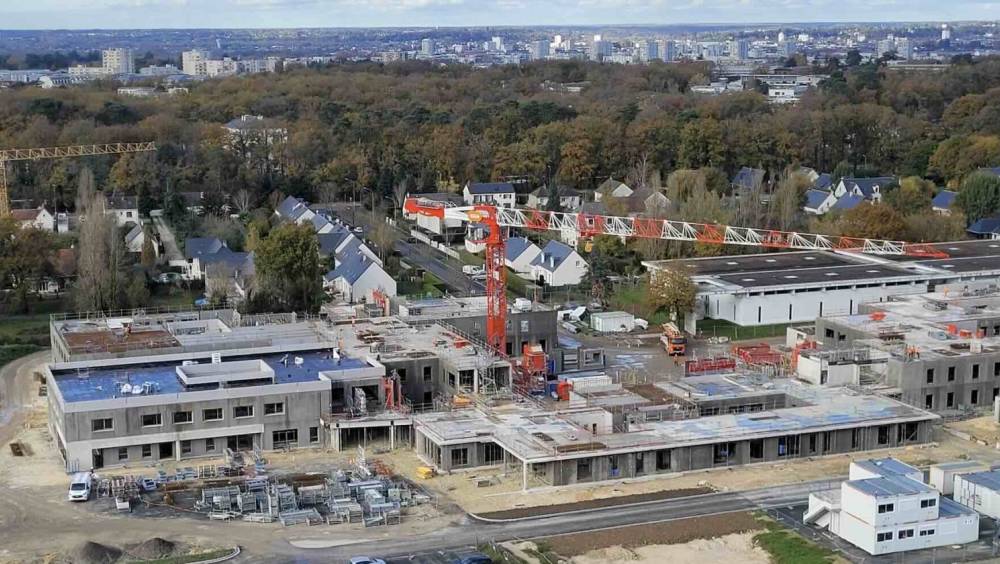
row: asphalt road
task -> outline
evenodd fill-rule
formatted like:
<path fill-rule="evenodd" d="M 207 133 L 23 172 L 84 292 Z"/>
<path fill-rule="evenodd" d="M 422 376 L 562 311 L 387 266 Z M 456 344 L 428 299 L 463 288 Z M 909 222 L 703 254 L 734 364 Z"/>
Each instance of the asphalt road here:
<path fill-rule="evenodd" d="M 345 561 L 353 555 L 368 555 L 405 562 L 411 557 L 426 557 L 442 551 L 463 551 L 485 541 L 497 542 L 607 529 L 639 524 L 657 523 L 694 517 L 714 515 L 751 510 L 799 505 L 807 501 L 809 492 L 827 488 L 831 482 L 825 481 L 774 487 L 744 492 L 728 492 L 569 512 L 551 516 L 501 522 L 487 522 L 468 516 L 458 525 L 442 529 L 433 534 L 416 537 L 390 537 L 374 542 L 361 542 L 323 550 L 321 555 L 304 554 L 302 561 L 309 562 Z"/>

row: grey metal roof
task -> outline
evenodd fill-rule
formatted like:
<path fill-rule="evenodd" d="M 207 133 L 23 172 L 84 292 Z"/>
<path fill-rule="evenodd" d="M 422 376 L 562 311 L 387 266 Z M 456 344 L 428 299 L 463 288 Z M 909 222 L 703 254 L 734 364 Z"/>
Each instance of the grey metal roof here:
<path fill-rule="evenodd" d="M 943 497 L 939 497 L 938 507 L 939 513 L 939 518 L 949 518 L 967 515 L 977 515 L 976 511 L 950 499 L 942 496 Z"/>
<path fill-rule="evenodd" d="M 932 206 L 936 208 L 945 209 L 949 209 L 952 205 L 957 195 L 957 192 L 946 190 L 941 190 L 932 200 Z"/>
<path fill-rule="evenodd" d="M 139 224 L 135 224 L 130 231 L 126 234 L 125 239 L 126 244 L 130 243 L 133 241 L 143 233 L 143 228 Z"/>
<path fill-rule="evenodd" d="M 813 183 L 812 188 L 814 189 L 825 190 L 831 188 L 833 184 L 831 175 L 828 173 L 824 173 L 819 175 L 817 179 Z"/>
<path fill-rule="evenodd" d="M 320 251 L 323 256 L 332 256 L 345 240 L 355 236 L 345 227 L 341 226 L 330 232 L 317 235 Z"/>
<path fill-rule="evenodd" d="M 988 488 L 993 491 L 1000 492 L 1000 470 L 993 470 L 964 474 L 960 475 L 962 479 L 974 484 Z"/>
<path fill-rule="evenodd" d="M 806 207 L 813 209 L 817 209 L 829 197 L 830 193 L 825 190 L 811 189 L 806 192 Z"/>
<path fill-rule="evenodd" d="M 860 178 L 846 177 L 842 179 L 847 189 L 852 191 L 855 187 L 861 192 L 866 199 L 871 199 L 874 193 L 874 189 L 877 185 L 881 189 L 895 182 L 895 177 L 878 177 Z"/>
<path fill-rule="evenodd" d="M 891 497 L 903 495 L 912 495 L 937 491 L 925 484 L 899 475 L 891 474 L 883 477 L 847 481 L 848 486 L 874 497 Z"/>
<path fill-rule="evenodd" d="M 848 193 L 838 199 L 836 203 L 832 207 L 832 209 L 845 210 L 852 209 L 856 207 L 860 204 L 865 201 L 864 197 Z"/>
<path fill-rule="evenodd" d="M 199 258 L 216 253 L 224 246 L 221 240 L 217 238 L 202 238 L 190 238 L 185 241 L 185 256 L 189 259 Z"/>
<path fill-rule="evenodd" d="M 344 278 L 350 285 L 356 283 L 375 263 L 365 254 L 358 252 L 344 257 L 344 261 L 339 263 L 336 267 L 325 275 L 326 280 L 331 281 L 340 278 Z"/>
<path fill-rule="evenodd" d="M 303 200 L 292 196 L 289 196 L 277 206 L 276 211 L 278 215 L 287 220 L 296 220 L 307 208 L 307 206 Z"/>
<path fill-rule="evenodd" d="M 892 474 L 894 475 L 905 476 L 909 474 L 922 473 L 919 469 L 890 457 L 855 461 L 854 464 L 872 472 L 884 475 Z"/>
<path fill-rule="evenodd" d="M 561 266 L 571 254 L 575 252 L 572 248 L 565 244 L 555 240 L 551 240 L 533 260 L 531 266 L 538 266 L 548 271 L 553 272 Z"/>
<path fill-rule="evenodd" d="M 765 171 L 761 169 L 756 169 L 748 167 L 742 167 L 737 173 L 732 180 L 732 184 L 738 187 L 746 189 L 756 189 L 763 181 Z"/>

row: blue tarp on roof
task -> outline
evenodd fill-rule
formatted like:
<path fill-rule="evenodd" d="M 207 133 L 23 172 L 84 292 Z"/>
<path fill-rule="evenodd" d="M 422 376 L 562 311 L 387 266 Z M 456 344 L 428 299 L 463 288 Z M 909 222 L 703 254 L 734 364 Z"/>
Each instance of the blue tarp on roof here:
<path fill-rule="evenodd" d="M 950 209 L 957 195 L 956 192 L 946 190 L 942 190 L 932 199 L 932 206 L 935 208 L 946 209 Z"/>
<path fill-rule="evenodd" d="M 843 210 L 848 210 L 854 208 L 866 199 L 861 196 L 850 194 L 846 194 L 838 200 L 832 207 L 832 209 Z"/>
<path fill-rule="evenodd" d="M 489 194 L 512 193 L 515 191 L 513 185 L 510 183 L 502 182 L 500 183 L 470 183 L 468 187 L 470 194 L 480 194 L 478 195 Z"/>
<path fill-rule="evenodd" d="M 552 240 L 547 244 L 531 263 L 532 266 L 538 266 L 548 271 L 553 272 L 560 267 L 563 262 L 575 251 L 572 248 L 556 240 Z"/>
<path fill-rule="evenodd" d="M 826 201 L 830 194 L 828 191 L 822 190 L 808 190 L 806 194 L 806 203 L 805 207 L 812 209 L 817 209 Z"/>

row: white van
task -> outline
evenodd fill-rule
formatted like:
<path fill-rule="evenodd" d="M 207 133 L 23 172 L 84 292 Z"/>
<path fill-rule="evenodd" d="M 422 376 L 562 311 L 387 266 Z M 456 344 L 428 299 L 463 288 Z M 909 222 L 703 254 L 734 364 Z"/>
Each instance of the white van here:
<path fill-rule="evenodd" d="M 68 493 L 68 501 L 88 501 L 90 496 L 92 483 L 92 475 L 88 472 L 76 472 L 71 477 L 71 482 Z"/>

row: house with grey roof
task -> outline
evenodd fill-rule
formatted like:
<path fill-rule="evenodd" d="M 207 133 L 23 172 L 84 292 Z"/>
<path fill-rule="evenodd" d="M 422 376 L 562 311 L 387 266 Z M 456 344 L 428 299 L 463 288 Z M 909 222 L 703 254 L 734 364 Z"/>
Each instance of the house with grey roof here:
<path fill-rule="evenodd" d="M 389 296 L 395 296 L 397 291 L 396 282 L 381 266 L 364 253 L 357 252 L 345 255 L 342 260 L 338 259 L 336 267 L 325 275 L 323 283 L 325 290 L 339 295 L 351 304 L 363 301 L 371 302 L 375 291 L 380 291 Z"/>
<path fill-rule="evenodd" d="M 106 213 L 114 217 L 118 227 L 123 227 L 130 223 L 142 223 L 139 212 L 137 198 L 132 196 L 112 196 L 107 199 Z"/>
<path fill-rule="evenodd" d="M 562 186 L 556 186 L 556 196 L 559 202 L 559 208 L 561 211 L 572 212 L 578 210 L 583 203 L 583 193 L 568 187 Z M 547 209 L 552 195 L 552 190 L 547 186 L 542 186 L 528 194 L 527 206 L 536 209 Z"/>
<path fill-rule="evenodd" d="M 551 240 L 531 262 L 531 279 L 544 282 L 547 286 L 562 286 L 579 284 L 585 276 L 589 268 L 585 260 L 571 247 L 558 241 Z"/>
<path fill-rule="evenodd" d="M 822 215 L 828 212 L 836 204 L 837 199 L 831 190 L 811 189 L 806 192 L 803 210 L 807 213 L 815 215 Z"/>
<path fill-rule="evenodd" d="M 731 181 L 731 185 L 734 192 L 747 192 L 758 191 L 763 185 L 764 179 L 766 172 L 762 169 L 757 169 L 750 167 L 742 167 L 736 174 Z"/>
<path fill-rule="evenodd" d="M 127 232 L 124 238 L 125 247 L 129 253 L 141 253 L 146 240 L 147 234 L 141 225 L 135 223 L 132 228 Z M 154 254 L 158 254 L 158 245 L 154 244 L 152 246 Z"/>
<path fill-rule="evenodd" d="M 889 176 L 890 177 L 880 177 L 860 178 L 846 177 L 842 178 L 835 188 L 834 193 L 838 199 L 843 197 L 848 194 L 854 195 L 873 202 L 880 202 L 885 189 L 897 182 L 897 178 Z"/>
<path fill-rule="evenodd" d="M 473 205 L 480 204 L 511 208 L 515 206 L 516 193 L 513 184 L 508 182 L 474 183 L 471 182 L 466 184 L 463 190 L 463 199 L 466 205 Z"/>
<path fill-rule="evenodd" d="M 626 184 L 613 178 L 609 178 L 599 185 L 594 195 L 596 202 L 602 202 L 612 198 L 626 198 L 632 194 L 634 190 Z"/>
<path fill-rule="evenodd" d="M 303 199 L 289 196 L 279 204 L 275 210 L 275 214 L 285 221 L 301 224 L 305 222 L 311 222 L 317 214 L 313 211 Z"/>
<path fill-rule="evenodd" d="M 506 240 L 505 255 L 505 265 L 516 273 L 530 276 L 532 269 L 531 265 L 535 258 L 541 253 L 541 249 L 534 243 L 524 237 L 514 237 Z"/>
<path fill-rule="evenodd" d="M 942 190 L 932 198 L 932 211 L 942 215 L 950 215 L 953 208 L 958 193 L 950 190 Z"/>
<path fill-rule="evenodd" d="M 244 271 L 252 268 L 253 257 L 251 253 L 231 251 L 225 242 L 217 238 L 208 238 L 198 237 L 185 240 L 185 257 L 187 261 L 186 278 L 196 280 L 203 280 L 213 265 L 223 266 L 235 271 Z"/>

